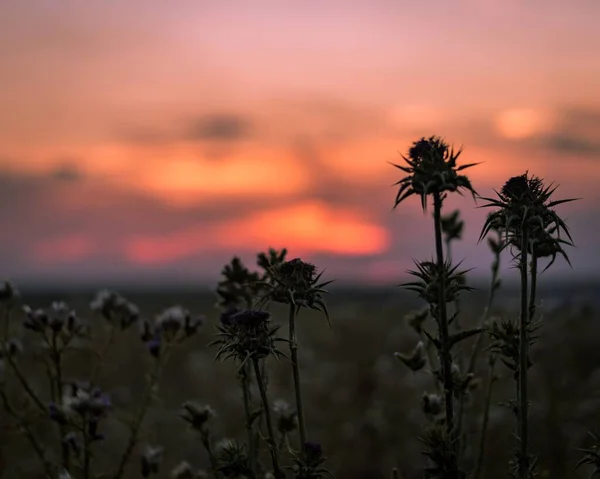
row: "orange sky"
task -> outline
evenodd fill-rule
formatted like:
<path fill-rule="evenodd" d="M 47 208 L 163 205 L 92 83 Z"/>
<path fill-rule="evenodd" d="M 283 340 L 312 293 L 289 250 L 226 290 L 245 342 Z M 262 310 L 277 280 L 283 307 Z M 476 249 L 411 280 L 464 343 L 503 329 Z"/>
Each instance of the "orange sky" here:
<path fill-rule="evenodd" d="M 475 188 L 488 196 L 510 176 L 528 170 L 562 185 L 556 194 L 583 196 L 583 201 L 563 207 L 578 246 L 571 254 L 576 272 L 593 273 L 600 264 L 595 241 L 600 181 L 600 3 L 591 0 L 574 2 L 539 0 L 529 2 L 484 0 L 408 2 L 387 0 L 302 2 L 162 1 L 3 0 L 0 5 L 0 177 L 2 233 L 0 243 L 2 275 L 23 281 L 61 279 L 110 281 L 153 274 L 159 279 L 213 280 L 222 263 L 237 253 L 246 259 L 269 246 L 290 248 L 291 254 L 316 260 L 331 273 L 355 281 L 397 282 L 413 259 L 431 255 L 431 225 L 413 200 L 391 213 L 398 170 L 388 165 L 422 135 L 438 134 L 464 149 L 464 162 L 485 162 L 469 171 Z M 484 213 L 467 198 L 452 200 L 448 207 L 460 206 L 467 221 L 466 236 L 455 252 L 480 276 L 487 275 L 487 249 L 475 244 Z M 563 263 L 548 275 L 567 271 Z"/>

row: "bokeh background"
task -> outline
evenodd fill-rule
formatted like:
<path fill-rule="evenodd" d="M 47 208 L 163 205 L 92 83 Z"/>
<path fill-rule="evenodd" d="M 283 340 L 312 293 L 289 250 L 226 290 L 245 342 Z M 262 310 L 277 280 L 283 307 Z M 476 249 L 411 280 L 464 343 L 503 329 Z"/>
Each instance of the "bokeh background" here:
<path fill-rule="evenodd" d="M 399 171 L 391 167 L 418 137 L 435 134 L 464 149 L 464 162 L 484 162 L 469 172 L 477 190 L 489 197 L 509 176 L 529 171 L 561 185 L 558 194 L 585 198 L 563 208 L 578 244 L 572 259 L 578 276 L 594 274 L 600 263 L 596 250 L 600 134 L 600 4 L 596 1 L 535 0 L 530 2 L 481 0 L 442 1 L 203 1 L 5 0 L 0 3 L 0 140 L 1 224 L 0 253 L 3 275 L 20 281 L 36 282 L 177 281 L 212 282 L 233 252 L 248 257 L 269 246 L 289 248 L 291 255 L 314 259 L 343 282 L 389 284 L 411 265 L 411 258 L 429 254 L 432 241 L 431 229 L 416 206 L 405 205 L 392 214 L 393 188 Z M 456 252 L 470 266 L 478 265 L 487 251 L 475 244 L 484 213 L 468 198 L 460 203 L 467 221 L 464 244 Z M 547 276 L 571 274 L 563 263 Z"/>
<path fill-rule="evenodd" d="M 242 412 L 233 366 L 213 364 L 213 351 L 206 348 L 218 317 L 213 291 L 222 267 L 235 253 L 253 268 L 256 253 L 273 246 L 316 263 L 334 283 L 330 300 L 333 329 L 311 314 L 301 326 L 303 374 L 310 432 L 323 443 L 332 469 L 340 479 L 388 478 L 391 467 L 398 465 L 405 479 L 420 477 L 420 445 L 415 439 L 425 420 L 418 406 L 421 393 L 432 388 L 431 377 L 407 372 L 393 357 L 393 351 L 409 351 L 418 339 L 402 318 L 421 303 L 396 288 L 413 262 L 432 256 L 432 222 L 413 197 L 392 212 L 398 170 L 392 167 L 420 136 L 440 135 L 457 147 L 464 146 L 462 162 L 482 162 L 467 172 L 479 193 L 490 197 L 511 176 L 528 171 L 560 185 L 556 196 L 583 198 L 560 207 L 578 247 L 569 249 L 573 270 L 561 259 L 540 279 L 544 331 L 533 357 L 532 444 L 540 454 L 542 477 L 578 478 L 573 469 L 588 429 L 600 426 L 600 372 L 598 313 L 600 133 L 600 2 L 593 0 L 457 0 L 283 1 L 1 0 L 0 9 L 0 278 L 16 281 L 26 303 L 43 308 L 56 299 L 68 300 L 95 327 L 97 347 L 105 341 L 103 326 L 90 315 L 88 306 L 94 288 L 118 288 L 149 316 L 176 302 L 210 317 L 201 334 L 172 359 L 143 440 L 165 445 L 167 467 L 184 458 L 206 468 L 206 459 L 176 415 L 185 398 L 209 402 L 217 409 L 216 437 L 240 436 Z M 466 223 L 462 241 L 453 246 L 453 256 L 470 268 L 469 281 L 481 288 L 462 304 L 466 322 L 478 320 L 484 304 L 491 258 L 485 244 L 476 243 L 486 213 L 469 196 L 449 199 L 448 209 L 460 208 Z M 116 344 L 102 379 L 119 411 L 132 411 L 141 393 L 149 360 L 135 332 L 128 331 Z M 504 477 L 511 444 L 512 416 L 499 403 L 514 394 L 510 374 L 504 370 L 494 397 L 485 478 Z M 37 477 L 24 439 L 16 437 L 5 416 L 1 417 L 0 469 L 6 478 Z M 510 315 L 516 306 L 515 273 L 506 256 L 501 266 L 504 288 L 492 315 Z M 123 448 L 126 435 L 121 422 L 112 418 L 97 461 L 106 462 Z M 272 376 L 272 394 L 292 402 L 292 386 L 286 365 L 277 365 Z M 79 356 L 69 364 L 69 376 L 84 377 L 92 359 Z M 24 366 L 39 388 L 44 379 L 34 361 Z M 476 435 L 480 413 L 476 410 L 471 423 Z"/>

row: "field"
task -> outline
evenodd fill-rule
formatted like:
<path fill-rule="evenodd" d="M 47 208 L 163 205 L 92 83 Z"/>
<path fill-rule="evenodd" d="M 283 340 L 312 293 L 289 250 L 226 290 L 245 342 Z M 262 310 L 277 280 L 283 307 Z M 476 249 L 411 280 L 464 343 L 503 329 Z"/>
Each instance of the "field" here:
<path fill-rule="evenodd" d="M 395 466 L 403 479 L 419 478 L 424 462 L 418 437 L 426 420 L 419 403 L 424 391 L 433 392 L 433 377 L 423 370 L 413 373 L 393 357 L 395 351 L 410 351 L 419 338 L 403 317 L 412 310 L 423 307 L 412 295 L 395 288 L 378 291 L 339 291 L 334 288 L 327 298 L 332 325 L 330 329 L 322 314 L 302 311 L 298 319 L 299 354 L 309 439 L 320 442 L 328 459 L 325 466 L 341 479 L 387 478 Z M 554 301 L 540 310 L 544 320 L 539 339 L 532 351 L 530 430 L 531 449 L 539 455 L 539 477 L 564 478 L 588 477 L 586 469 L 573 470 L 582 454 L 575 449 L 589 445 L 588 430 L 600 425 L 600 331 L 594 295 L 595 284 L 546 288 L 542 281 L 539 298 Z M 244 439 L 244 415 L 241 390 L 232 362 L 214 362 L 215 349 L 206 346 L 214 337 L 219 312 L 214 308 L 216 295 L 200 287 L 198 292 L 121 292 L 127 298 L 139 306 L 143 316 L 151 316 L 170 305 L 181 304 L 193 312 L 208 316 L 198 334 L 184 343 L 167 362 L 155 399 L 143 423 L 140 443 L 164 446 L 161 477 L 169 477 L 168 472 L 183 460 L 208 471 L 209 461 L 200 441 L 180 417 L 182 402 L 192 400 L 211 405 L 218 415 L 210 420 L 210 430 L 215 442 L 223 438 Z M 114 410 L 101 425 L 106 438 L 95 447 L 95 467 L 101 470 L 125 449 L 128 433 L 123 421 L 139 407 L 153 358 L 149 356 L 136 328 L 131 328 L 118 335 L 105 360 L 98 380 L 103 390 L 110 392 Z M 494 384 L 483 476 L 492 479 L 505 477 L 513 444 L 514 418 L 509 409 L 499 404 L 515 395 L 511 371 L 499 364 L 496 369 L 501 378 Z M 42 478 L 39 463 L 25 434 L 16 428 L 14 418 L 4 412 L 0 428 L 0 462 L 2 478 Z M 91 292 L 24 292 L 23 302 L 35 308 L 48 306 L 53 300 L 64 300 L 92 324 L 93 350 L 102 350 L 107 339 L 106 322 L 90 313 Z M 294 403 L 293 383 L 286 360 L 269 359 L 269 397 Z M 474 409 L 464 426 L 474 437 L 465 451 L 468 458 L 477 452 L 486 372 L 485 362 L 475 376 L 482 381 L 474 392 Z M 36 391 L 47 393 L 45 372 L 27 352 L 34 346 L 28 334 L 20 366 Z M 78 350 L 65 360 L 64 378 L 88 378 L 96 357 Z M 478 321 L 486 301 L 485 284 L 478 290 L 461 303 L 463 325 Z M 500 306 L 518 306 L 518 296 L 508 289 L 499 295 L 490 317 L 517 314 Z M 37 417 L 31 426 L 47 445 L 55 445 L 57 432 L 51 422 Z M 127 477 L 139 477 L 139 446 L 130 462 Z M 13 382 L 9 392 L 13 403 L 24 409 L 23 394 Z M 271 309 L 275 323 L 285 324 L 286 309 L 276 305 Z M 472 342 L 461 343 L 460 348 L 470 349 Z M 297 438 L 294 434 L 289 441 L 296 447 Z M 268 465 L 268 455 L 263 447 L 264 460 Z"/>

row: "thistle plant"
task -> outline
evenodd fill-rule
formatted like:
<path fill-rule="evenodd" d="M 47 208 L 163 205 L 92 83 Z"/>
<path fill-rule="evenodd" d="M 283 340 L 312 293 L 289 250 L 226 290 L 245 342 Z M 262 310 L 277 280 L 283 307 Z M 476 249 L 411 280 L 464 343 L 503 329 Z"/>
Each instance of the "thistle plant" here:
<path fill-rule="evenodd" d="M 423 211 L 427 211 L 427 198 L 433 196 L 433 211 L 436 256 L 434 260 L 417 263 L 417 269 L 409 273 L 417 278 L 416 282 L 403 285 L 417 292 L 419 296 L 429 303 L 431 315 L 436 321 L 438 329 L 438 338 L 428 337 L 438 351 L 441 369 L 440 376 L 444 391 L 445 423 L 444 445 L 439 441 L 426 441 L 429 446 L 448 451 L 440 455 L 434 451 L 425 452 L 432 461 L 441 460 L 450 462 L 437 465 L 447 475 L 439 477 L 455 478 L 461 476 L 458 466 L 457 447 L 457 431 L 455 427 L 454 397 L 455 393 L 454 376 L 452 372 L 453 359 L 451 349 L 453 345 L 479 332 L 480 329 L 462 332 L 456 335 L 450 335 L 449 328 L 453 318 L 448 318 L 447 303 L 455 300 L 462 291 L 469 290 L 464 281 L 465 271 L 459 271 L 444 254 L 442 232 L 442 205 L 448 193 L 457 192 L 462 195 L 462 190 L 469 190 L 474 198 L 476 193 L 468 178 L 459 172 L 476 164 L 456 165 L 462 150 L 455 151 L 439 137 L 433 136 L 427 139 L 423 138 L 412 144 L 407 157 L 402 156 L 408 166 L 394 165 L 408 175 L 395 184 L 400 186 L 394 204 L 394 208 L 398 207 L 404 200 L 413 195 L 420 196 Z"/>
<path fill-rule="evenodd" d="M 546 269 L 552 265 L 558 253 L 568 261 L 568 257 L 563 249 L 563 245 L 572 245 L 571 239 L 567 226 L 553 209 L 557 206 L 575 199 L 551 200 L 552 195 L 556 189 L 553 185 L 545 186 L 540 178 L 526 174 L 510 178 L 497 194 L 497 198 L 482 198 L 489 202 L 481 207 L 495 207 L 497 209 L 487 217 L 480 236 L 480 240 L 487 235 L 490 230 L 495 229 L 503 233 L 505 247 L 510 247 L 514 258 L 518 262 L 521 284 L 521 306 L 520 311 L 518 351 L 515 351 L 514 326 L 504 322 L 499 331 L 493 332 L 496 337 L 506 341 L 505 349 L 512 357 L 518 382 L 517 389 L 518 436 L 519 446 L 514 463 L 514 475 L 522 479 L 527 479 L 534 476 L 535 459 L 530 455 L 529 446 L 528 410 L 529 406 L 528 383 L 528 370 L 531 364 L 529 350 L 533 340 L 531 333 L 533 328 L 531 323 L 534 317 L 538 269 L 537 264 L 539 258 L 550 256 L 551 260 Z M 529 286 L 528 259 L 531 258 L 530 272 L 531 283 Z M 567 235 L 568 239 L 560 238 L 561 230 Z"/>
<path fill-rule="evenodd" d="M 300 438 L 300 451 L 307 442 L 307 435 L 300 378 L 300 369 L 298 359 L 298 345 L 296 329 L 296 318 L 301 308 L 308 308 L 323 312 L 329 323 L 329 314 L 323 296 L 327 291 L 323 288 L 332 282 L 321 282 L 322 272 L 317 272 L 316 266 L 298 258 L 288 261 L 280 262 L 269 268 L 264 282 L 265 292 L 259 304 L 264 304 L 269 301 L 287 304 L 289 309 L 288 324 L 290 356 L 292 365 Z"/>
<path fill-rule="evenodd" d="M 287 340 L 276 336 L 279 326 L 270 326 L 270 313 L 257 310 L 247 310 L 221 317 L 221 324 L 217 325 L 218 332 L 217 339 L 210 344 L 218 347 L 216 358 L 222 360 L 233 359 L 239 364 L 238 370 L 244 368 L 246 364 L 251 364 L 260 393 L 267 427 L 268 439 L 268 447 L 272 462 L 274 474 L 277 479 L 284 476 L 280 466 L 270 408 L 265 386 L 260 367 L 259 360 L 272 355 L 279 357 L 286 357 L 277 347 L 277 343 Z"/>

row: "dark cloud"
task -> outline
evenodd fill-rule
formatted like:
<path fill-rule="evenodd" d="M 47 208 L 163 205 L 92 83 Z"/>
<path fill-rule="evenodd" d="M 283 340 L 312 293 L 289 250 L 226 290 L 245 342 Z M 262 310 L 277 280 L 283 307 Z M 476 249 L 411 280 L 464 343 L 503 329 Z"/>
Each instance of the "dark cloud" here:
<path fill-rule="evenodd" d="M 233 141 L 247 137 L 250 133 L 251 128 L 250 123 L 247 119 L 237 115 L 231 114 L 213 114 L 193 119 L 190 123 L 185 134 L 187 139 L 198 140 L 223 141 Z"/>
<path fill-rule="evenodd" d="M 74 164 L 75 160 L 66 160 L 51 172 L 51 177 L 56 180 L 61 181 L 72 182 L 82 180 L 84 176 L 83 172 Z"/>
<path fill-rule="evenodd" d="M 548 135 L 540 140 L 545 147 L 560 153 L 581 155 L 582 156 L 587 156 L 600 157 L 600 141 L 593 141 L 583 137 L 564 133 L 556 133 L 558 134 Z"/>

